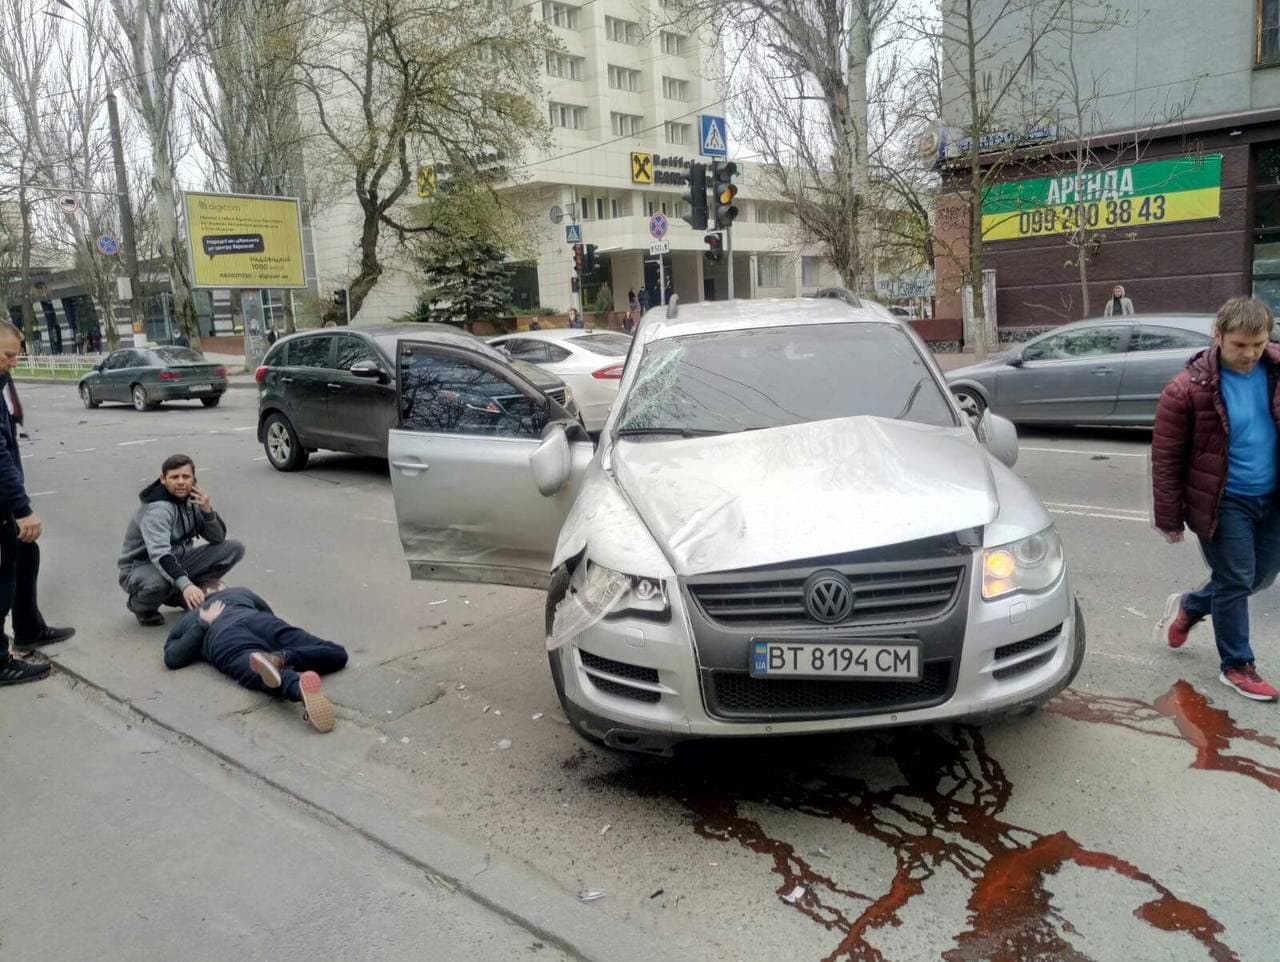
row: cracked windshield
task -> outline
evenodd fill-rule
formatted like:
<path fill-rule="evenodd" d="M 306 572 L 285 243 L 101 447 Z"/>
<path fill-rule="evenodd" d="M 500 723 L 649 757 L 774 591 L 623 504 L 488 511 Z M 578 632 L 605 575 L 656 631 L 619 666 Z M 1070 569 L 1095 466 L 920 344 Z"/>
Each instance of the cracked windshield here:
<path fill-rule="evenodd" d="M 0 811 L 0 962 L 312 962 L 560 962 L 1276 962 L 1280 836 L 1280 0 L 0 0 Z"/>

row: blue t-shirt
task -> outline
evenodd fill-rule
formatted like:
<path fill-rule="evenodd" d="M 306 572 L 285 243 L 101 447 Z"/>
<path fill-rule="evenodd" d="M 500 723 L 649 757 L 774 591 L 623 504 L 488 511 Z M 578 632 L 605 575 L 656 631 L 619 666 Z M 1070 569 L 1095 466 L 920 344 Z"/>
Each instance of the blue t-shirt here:
<path fill-rule="evenodd" d="M 1277 430 L 1272 415 L 1266 366 L 1259 362 L 1249 374 L 1239 374 L 1225 367 L 1221 368 L 1221 388 L 1229 419 L 1229 461 L 1226 491 L 1237 495 L 1258 497 L 1270 494 L 1275 490 L 1277 478 Z"/>

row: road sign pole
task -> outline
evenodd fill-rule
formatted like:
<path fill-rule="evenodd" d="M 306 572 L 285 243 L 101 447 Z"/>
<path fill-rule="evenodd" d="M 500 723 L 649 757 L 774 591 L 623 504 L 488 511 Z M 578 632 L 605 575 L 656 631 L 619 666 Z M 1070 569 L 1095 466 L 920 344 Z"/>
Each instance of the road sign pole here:
<path fill-rule="evenodd" d="M 660 304 L 665 305 L 666 288 L 665 279 L 665 255 L 659 253 L 658 257 L 660 292 Z"/>
<path fill-rule="evenodd" d="M 727 289 L 728 299 L 734 299 L 734 268 L 732 242 L 731 239 L 732 233 L 731 228 L 725 228 L 724 233 L 726 258 L 727 262 Z"/>
<path fill-rule="evenodd" d="M 135 342 L 140 334 L 145 340 L 145 316 L 142 300 L 143 289 L 140 281 L 134 225 L 117 103 L 114 91 L 109 89 L 106 97 L 108 109 L 117 194 L 120 206 L 121 244 L 126 272 L 131 284 L 130 314 Z M 111 329 L 118 335 L 118 326 L 113 316 Z"/>

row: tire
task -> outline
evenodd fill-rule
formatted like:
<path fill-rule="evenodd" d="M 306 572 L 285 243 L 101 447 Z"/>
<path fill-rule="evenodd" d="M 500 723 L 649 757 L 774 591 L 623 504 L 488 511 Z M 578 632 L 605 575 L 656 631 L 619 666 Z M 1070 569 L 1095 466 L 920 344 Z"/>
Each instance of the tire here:
<path fill-rule="evenodd" d="M 136 384 L 131 387 L 131 396 L 133 407 L 138 411 L 144 411 L 151 410 L 157 407 L 159 402 L 152 401 L 149 397 L 145 386 L 140 384 Z"/>
<path fill-rule="evenodd" d="M 100 402 L 93 397 L 92 391 L 88 384 L 81 384 L 79 388 L 79 393 L 83 404 L 86 409 L 95 409 L 100 406 Z"/>
<path fill-rule="evenodd" d="M 264 447 L 269 463 L 278 470 L 284 472 L 298 471 L 305 467 L 309 457 L 309 452 L 303 448 L 290 422 L 281 414 L 277 412 L 268 416 L 263 428 Z"/>
<path fill-rule="evenodd" d="M 984 398 L 976 390 L 962 387 L 953 389 L 953 396 L 963 412 L 975 421 L 980 420 L 987 409 L 988 405 Z"/>
<path fill-rule="evenodd" d="M 216 396 L 200 398 L 202 405 L 206 408 L 214 408 L 218 406 L 221 400 L 221 395 Z"/>

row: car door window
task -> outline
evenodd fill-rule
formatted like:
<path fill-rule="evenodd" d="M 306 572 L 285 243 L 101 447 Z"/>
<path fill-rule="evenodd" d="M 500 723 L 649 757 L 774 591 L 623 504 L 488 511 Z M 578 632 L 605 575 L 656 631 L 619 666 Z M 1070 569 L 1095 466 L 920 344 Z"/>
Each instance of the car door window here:
<path fill-rule="evenodd" d="M 337 370 L 349 371 L 357 363 L 372 363 L 381 368 L 381 364 L 376 350 L 365 341 L 360 338 L 348 335 L 337 337 L 336 352 L 334 365 Z"/>
<path fill-rule="evenodd" d="M 1131 351 L 1153 351 L 1183 349 L 1190 349 L 1207 346 L 1212 343 L 1212 338 L 1205 334 L 1173 328 L 1142 326 L 1137 330 L 1135 342 L 1130 348 Z"/>
<path fill-rule="evenodd" d="M 511 358 L 534 363 L 547 363 L 552 359 L 549 352 L 549 345 L 545 342 L 534 339 L 525 339 L 517 338 L 503 342 L 502 347 Z"/>
<path fill-rule="evenodd" d="M 1023 361 L 1075 359 L 1097 357 L 1118 353 L 1125 341 L 1127 330 L 1123 326 L 1085 328 L 1062 332 L 1042 339 L 1027 346 L 1023 352 Z"/>
<path fill-rule="evenodd" d="M 329 366 L 330 345 L 332 339 L 326 336 L 313 336 L 290 342 L 289 361 L 289 367 L 325 368 Z"/>
<path fill-rule="evenodd" d="M 549 419 L 547 407 L 539 401 L 529 397 L 499 375 L 463 358 L 424 351 L 420 348 L 408 347 L 402 350 L 400 358 L 400 427 L 405 430 L 441 433 L 523 438 L 539 438 Z"/>
<path fill-rule="evenodd" d="M 546 346 L 548 355 L 547 360 L 551 363 L 558 363 L 567 360 L 572 356 L 572 352 L 564 348 L 557 345 L 548 344 Z"/>
<path fill-rule="evenodd" d="M 127 366 L 127 351 L 121 351 L 111 354 L 104 363 L 104 370 L 120 370 Z"/>

